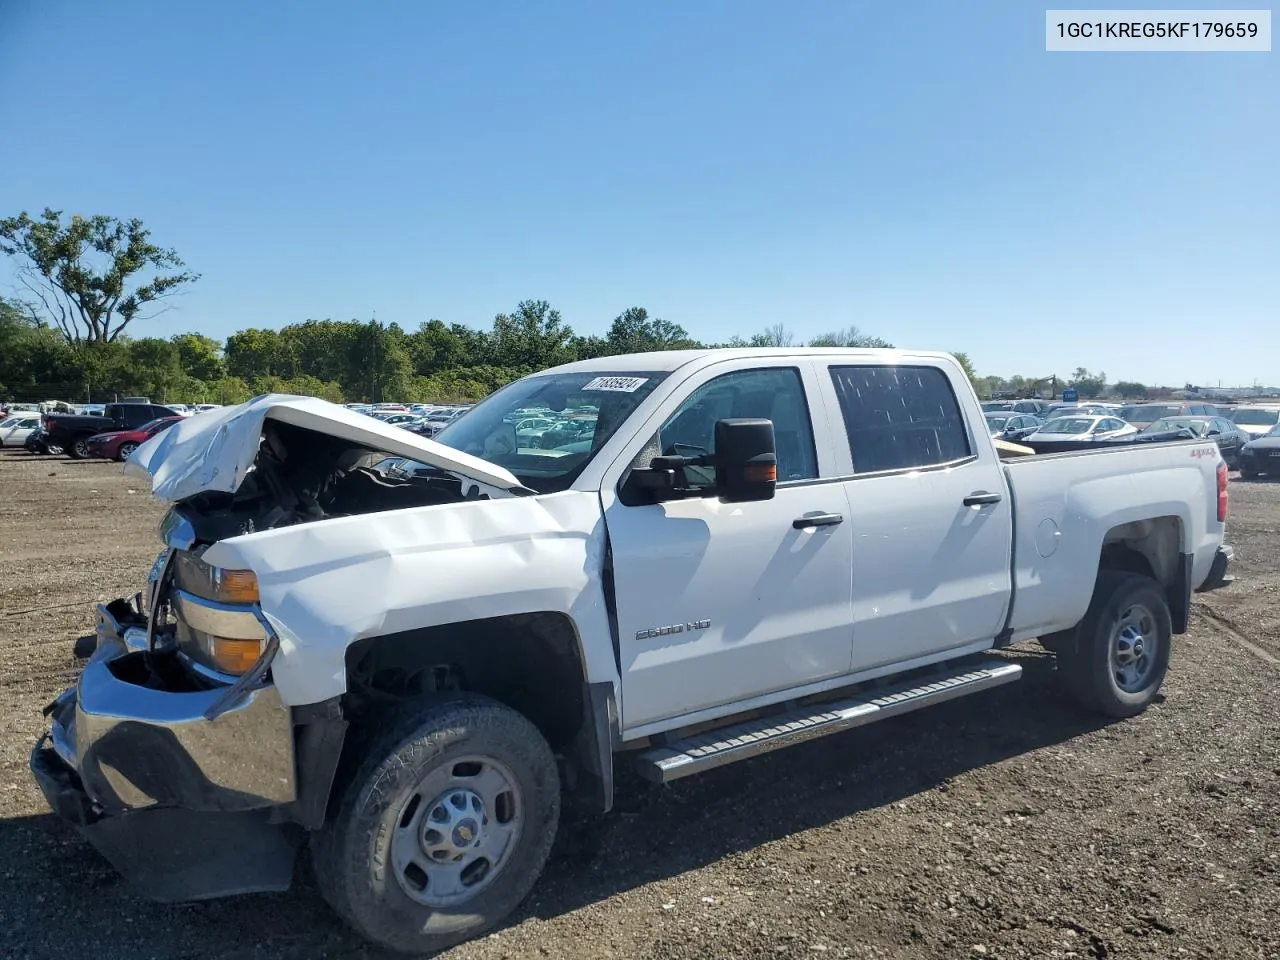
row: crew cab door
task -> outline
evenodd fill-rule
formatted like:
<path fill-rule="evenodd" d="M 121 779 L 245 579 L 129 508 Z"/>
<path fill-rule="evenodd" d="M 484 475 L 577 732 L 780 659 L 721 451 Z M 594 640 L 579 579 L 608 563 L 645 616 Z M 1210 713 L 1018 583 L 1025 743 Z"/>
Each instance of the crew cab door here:
<path fill-rule="evenodd" d="M 844 424 L 845 490 L 853 544 L 853 668 L 856 672 L 923 659 L 989 641 L 1002 630 L 1011 596 L 1012 507 L 996 451 L 987 436 L 969 425 L 985 425 L 980 409 L 959 368 L 932 358 L 898 365 L 825 363 L 824 388 Z"/>
<path fill-rule="evenodd" d="M 727 705 L 847 673 L 851 654 L 851 543 L 843 490 L 836 478 L 823 406 L 811 411 L 810 399 L 817 391 L 816 368 L 810 361 L 730 360 L 694 374 L 644 426 L 631 449 L 608 471 L 602 494 L 610 547 L 623 689 L 622 718 L 624 730 L 703 712 L 731 712 Z M 632 467 L 644 467 L 658 454 L 694 455 L 713 451 L 715 421 L 735 417 L 764 417 L 774 421 L 779 480 L 773 500 L 724 504 L 712 493 L 710 468 L 688 468 L 688 481 L 705 494 L 655 504 L 627 505 L 624 482 Z"/>

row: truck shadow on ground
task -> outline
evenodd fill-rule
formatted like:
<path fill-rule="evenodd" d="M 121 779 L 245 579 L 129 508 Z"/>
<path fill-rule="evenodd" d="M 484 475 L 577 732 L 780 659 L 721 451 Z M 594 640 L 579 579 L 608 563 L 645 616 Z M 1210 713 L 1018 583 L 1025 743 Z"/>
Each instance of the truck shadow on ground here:
<path fill-rule="evenodd" d="M 1021 682 L 723 768 L 664 788 L 621 774 L 615 810 L 607 816 L 563 821 L 553 856 L 531 899 L 508 922 L 555 917 L 657 881 L 678 876 L 729 856 L 947 785 L 952 778 L 1107 726 L 1107 720 L 1083 713 L 1056 692 L 1053 658 L 1034 647 L 1016 654 L 1025 672 Z M 106 864 L 69 828 L 47 815 L 0 821 L 0 905 L 0 920 L 27 955 L 74 955 L 110 944 L 112 960 L 159 956 L 246 957 L 382 956 L 342 928 L 315 891 L 305 853 L 299 858 L 295 887 L 286 894 L 237 897 L 203 903 L 162 906 L 135 899 Z"/>
<path fill-rule="evenodd" d="M 532 900 L 514 922 L 531 915 L 548 918 L 649 883 L 695 870 L 717 860 L 944 786 L 959 775 L 1103 728 L 1114 721 L 1082 712 L 1057 691 L 1054 657 L 1037 649 L 1017 652 L 1025 674 L 1021 682 L 735 764 L 663 788 L 623 773 L 613 814 L 586 824 L 565 823 L 552 860 Z"/>

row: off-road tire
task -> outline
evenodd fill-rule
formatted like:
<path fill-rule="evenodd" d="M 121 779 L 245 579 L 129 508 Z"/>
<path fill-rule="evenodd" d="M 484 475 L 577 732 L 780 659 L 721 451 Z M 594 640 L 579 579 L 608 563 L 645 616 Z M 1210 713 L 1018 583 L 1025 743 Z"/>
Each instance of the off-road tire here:
<path fill-rule="evenodd" d="M 1098 576 L 1092 601 L 1083 619 L 1074 632 L 1074 637 L 1058 635 L 1053 644 L 1058 661 L 1058 669 L 1067 690 L 1081 705 L 1090 711 L 1117 718 L 1132 717 L 1144 711 L 1156 698 L 1166 673 L 1172 647 L 1172 620 L 1166 597 L 1159 584 L 1150 577 L 1125 571 L 1102 570 Z M 1118 682 L 1112 656 L 1117 627 L 1126 611 L 1140 605 L 1151 613 L 1154 624 L 1153 637 L 1157 645 L 1150 671 L 1139 690 L 1125 691 Z"/>
<path fill-rule="evenodd" d="M 544 866 L 555 837 L 560 809 L 560 784 L 555 758 L 539 730 L 521 714 L 489 698 L 468 694 L 445 700 L 419 701 L 379 717 L 378 728 L 368 740 L 352 744 L 360 759 L 336 787 L 328 821 L 312 838 L 312 861 L 320 891 L 328 903 L 355 931 L 379 946 L 406 953 L 431 954 L 489 931 L 509 915 L 528 894 Z M 450 909 L 425 906 L 406 895 L 391 868 L 391 842 L 401 807 L 427 773 L 459 757 L 490 756 L 513 773 L 522 795 L 524 822 L 509 859 L 493 882 L 466 901 Z"/>

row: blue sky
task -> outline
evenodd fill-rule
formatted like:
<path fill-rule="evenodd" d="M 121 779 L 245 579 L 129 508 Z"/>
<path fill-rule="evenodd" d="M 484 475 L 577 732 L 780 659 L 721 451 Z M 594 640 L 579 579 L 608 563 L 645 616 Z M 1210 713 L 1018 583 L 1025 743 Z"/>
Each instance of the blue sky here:
<path fill-rule="evenodd" d="M 0 4 L 0 213 L 45 207 L 140 218 L 204 276 L 173 312 L 132 331 L 139 336 L 196 330 L 215 336 L 315 317 L 393 319 L 409 329 L 429 317 L 481 326 L 525 298 L 549 299 L 579 332 L 601 332 L 623 308 L 639 304 L 709 341 L 783 322 L 802 337 L 851 324 L 905 346 L 968 351 L 981 373 L 1065 374 L 1080 365 L 1151 383 L 1280 381 L 1280 65 L 1275 54 L 1046 54 L 1043 4 L 772 2 L 565 3 L 137 2 L 6 0 Z"/>

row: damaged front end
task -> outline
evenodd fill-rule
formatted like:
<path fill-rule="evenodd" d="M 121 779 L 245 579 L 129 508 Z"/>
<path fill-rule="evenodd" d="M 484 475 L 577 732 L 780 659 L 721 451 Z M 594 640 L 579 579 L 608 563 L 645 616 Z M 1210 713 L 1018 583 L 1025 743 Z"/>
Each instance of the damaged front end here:
<path fill-rule="evenodd" d="M 34 748 L 29 765 L 55 814 L 72 823 L 143 896 L 162 901 L 194 900 L 245 892 L 283 890 L 289 886 L 300 829 L 287 822 L 298 798 L 293 717 L 272 685 L 246 673 L 243 684 L 203 678 L 182 662 L 179 650 L 148 649 L 148 620 L 128 602 L 118 601 L 100 608 L 96 647 L 77 683 L 46 708 L 52 727 Z"/>
<path fill-rule="evenodd" d="M 154 495 L 173 504 L 160 527 L 165 546 L 149 576 L 145 593 L 99 606 L 96 637 L 78 652 L 89 659 L 76 685 L 49 705 L 50 730 L 34 747 L 29 766 L 55 813 L 74 824 L 142 895 L 165 902 L 288 888 L 297 845 L 308 830 L 321 827 L 347 726 L 337 696 L 317 702 L 283 699 L 272 675 L 284 627 L 265 615 L 254 570 L 217 567 L 204 559 L 211 547 L 236 538 L 317 521 L 431 505 L 523 496 L 530 492 L 501 467 L 313 398 L 265 396 L 231 408 L 188 418 L 136 449 L 128 469 L 149 475 Z M 407 475 L 378 466 L 389 457 L 414 467 Z"/>

